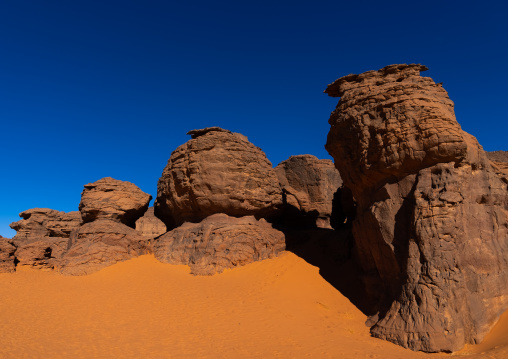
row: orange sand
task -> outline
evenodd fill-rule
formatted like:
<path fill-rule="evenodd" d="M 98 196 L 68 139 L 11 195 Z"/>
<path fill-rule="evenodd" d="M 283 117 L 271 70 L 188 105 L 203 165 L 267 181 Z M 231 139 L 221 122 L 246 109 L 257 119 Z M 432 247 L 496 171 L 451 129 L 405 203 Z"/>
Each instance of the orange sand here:
<path fill-rule="evenodd" d="M 144 256 L 112 266 L 92 275 L 81 277 L 66 277 L 54 273 L 23 269 L 14 274 L 0 274 L 0 358 L 392 358 L 443 358 L 451 355 L 417 353 L 369 336 L 369 330 L 364 324 L 366 317 L 319 275 L 318 270 L 290 252 L 277 258 L 252 264 L 211 277 L 197 277 L 190 275 L 188 266 L 176 266 L 158 263 L 152 256 Z M 463 358 L 508 358 L 508 314 L 505 314 L 496 327 L 481 345 L 468 347 L 459 354 Z"/>

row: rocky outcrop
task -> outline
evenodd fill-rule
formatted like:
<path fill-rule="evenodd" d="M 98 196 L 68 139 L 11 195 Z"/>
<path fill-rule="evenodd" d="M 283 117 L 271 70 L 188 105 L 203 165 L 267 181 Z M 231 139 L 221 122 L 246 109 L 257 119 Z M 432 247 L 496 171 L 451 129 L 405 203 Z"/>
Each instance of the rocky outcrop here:
<path fill-rule="evenodd" d="M 262 150 L 250 143 L 245 136 L 215 127 L 190 131 L 191 139 L 172 153 L 159 181 L 154 213 L 171 229 L 186 221 L 198 222 L 215 213 L 223 213 L 237 217 L 253 215 L 258 218 L 270 216 L 276 212 L 282 201 L 282 195 L 279 183 L 271 164 Z"/>
<path fill-rule="evenodd" d="M 22 212 L 18 215 L 24 219 L 10 224 L 10 227 L 17 232 L 13 239 L 17 242 L 22 243 L 31 243 L 47 237 L 69 238 L 71 231 L 77 228 L 82 222 L 80 213 L 76 211 L 68 213 L 45 208 L 34 208 Z"/>
<path fill-rule="evenodd" d="M 136 221 L 136 230 L 141 233 L 144 238 L 148 239 L 152 239 L 159 236 L 163 234 L 167 231 L 165 224 L 159 219 L 154 215 L 154 208 L 150 206 L 143 216 Z"/>
<path fill-rule="evenodd" d="M 0 273 L 9 273 L 15 271 L 15 260 L 14 253 L 16 248 L 13 244 L 12 240 L 4 237 L 0 236 Z"/>
<path fill-rule="evenodd" d="M 278 165 L 275 170 L 282 187 L 284 204 L 298 214 L 301 214 L 302 219 L 298 218 L 298 221 L 305 221 L 308 217 L 313 224 L 319 228 L 332 228 L 330 224 L 330 218 L 332 214 L 332 204 L 334 195 L 342 183 L 339 173 L 331 160 L 321 160 L 311 155 L 300 155 L 296 156 L 292 156 Z"/>
<path fill-rule="evenodd" d="M 193 274 L 208 275 L 221 272 L 225 269 L 244 265 L 256 261 L 274 257 L 285 248 L 284 234 L 275 229 L 263 219 L 257 220 L 252 215 L 238 218 L 229 216 L 225 214 L 215 214 L 208 217 L 199 223 L 185 223 L 179 227 L 163 235 L 156 240 L 153 246 L 155 257 L 160 261 L 165 263 L 189 265 Z"/>
<path fill-rule="evenodd" d="M 135 185 L 129 182 L 117 180 L 109 177 L 107 177 L 84 186 L 79 207 L 84 223 L 91 222 L 98 219 L 107 219 L 121 223 L 134 228 L 136 220 L 142 216 L 148 208 L 152 196 L 143 192 Z"/>
<path fill-rule="evenodd" d="M 508 151 L 493 151 L 489 152 L 486 152 L 486 154 L 489 159 L 489 160 L 497 162 L 508 163 Z"/>
<path fill-rule="evenodd" d="M 453 104 L 445 90 L 431 79 L 418 75 L 427 68 L 420 65 L 391 65 L 380 70 L 342 77 L 327 87 L 326 94 L 341 98 L 329 121 L 331 127 L 326 147 L 334 159 L 345 185 L 356 201 L 356 212 L 353 227 L 356 256 L 378 301 L 378 314 L 371 318 L 373 335 L 412 349 L 430 352 L 459 350 L 467 343 L 479 343 L 508 305 L 508 193 L 506 183 L 497 175 L 475 138 L 462 131 L 455 119 Z"/>
<path fill-rule="evenodd" d="M 84 224 L 77 230 L 73 232 L 70 239 L 69 250 L 65 252 L 61 260 L 56 263 L 55 268 L 63 274 L 72 275 L 81 275 L 90 274 L 111 265 L 140 255 L 149 253 L 149 249 L 145 238 L 137 231 L 121 223 L 107 219 L 99 219 L 93 222 Z"/>
<path fill-rule="evenodd" d="M 82 221 L 80 213 L 76 211 L 68 213 L 45 208 L 33 208 L 19 214 L 23 219 L 10 225 L 11 228 L 18 232 L 13 239 L 13 243 L 17 248 L 15 254 L 18 266 L 31 266 L 38 269 L 52 269 L 57 259 L 61 258 L 64 252 L 68 249 L 70 233 L 79 227 Z"/>
<path fill-rule="evenodd" d="M 486 152 L 487 156 L 491 162 L 491 163 L 498 174 L 503 180 L 504 182 L 508 183 L 508 151 L 495 151 L 491 152 Z"/>

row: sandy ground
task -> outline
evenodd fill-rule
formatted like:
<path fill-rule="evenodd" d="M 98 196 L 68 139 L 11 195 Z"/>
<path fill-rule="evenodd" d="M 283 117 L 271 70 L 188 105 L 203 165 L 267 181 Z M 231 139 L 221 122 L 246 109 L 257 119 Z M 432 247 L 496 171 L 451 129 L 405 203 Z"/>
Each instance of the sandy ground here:
<path fill-rule="evenodd" d="M 0 274 L 0 358 L 393 358 L 443 358 L 451 355 L 417 353 L 369 336 L 369 330 L 364 324 L 366 317 L 343 296 L 319 275 L 318 269 L 291 253 L 286 252 L 278 258 L 252 264 L 211 277 L 198 277 L 190 275 L 188 266 L 176 266 L 158 263 L 152 256 L 144 256 L 112 266 L 92 275 L 81 277 L 66 277 L 54 273 L 23 269 L 14 274 Z M 468 347 L 458 354 L 462 358 L 508 358 L 508 314 L 505 315 L 481 345 Z"/>

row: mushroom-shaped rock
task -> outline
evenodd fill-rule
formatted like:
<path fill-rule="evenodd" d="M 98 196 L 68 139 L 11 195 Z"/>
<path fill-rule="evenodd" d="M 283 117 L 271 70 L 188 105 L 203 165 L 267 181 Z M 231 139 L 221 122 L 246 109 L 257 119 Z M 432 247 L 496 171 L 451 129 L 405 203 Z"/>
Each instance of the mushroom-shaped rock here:
<path fill-rule="evenodd" d="M 445 90 L 431 79 L 420 75 L 426 68 L 420 65 L 391 65 L 380 70 L 342 77 L 329 86 L 325 92 L 341 98 L 329 121 L 331 127 L 326 147 L 334 159 L 345 185 L 352 193 L 357 203 L 353 227 L 356 255 L 370 282 L 377 276 L 379 291 L 378 313 L 371 318 L 373 335 L 412 349 L 430 352 L 459 350 L 467 343 L 479 343 L 508 306 L 508 186 L 495 172 L 481 147 L 474 137 L 462 131 L 455 119 L 453 104 Z"/>
<path fill-rule="evenodd" d="M 90 274 L 118 262 L 133 258 L 140 255 L 149 253 L 149 248 L 146 239 L 136 230 L 121 223 L 107 219 L 99 219 L 92 222 L 83 224 L 80 228 L 72 233 L 70 240 L 70 248 L 56 264 L 55 269 L 66 275 L 81 275 Z"/>
<path fill-rule="evenodd" d="M 311 155 L 299 155 L 297 156 L 292 156 L 287 160 L 280 163 L 275 169 L 283 190 L 283 196 L 285 204 L 296 210 L 304 216 L 311 217 L 314 225 L 320 228 L 331 228 L 330 219 L 332 212 L 332 204 L 335 193 L 342 183 L 339 173 L 331 160 L 321 160 Z"/>
<path fill-rule="evenodd" d="M 193 138 L 172 153 L 159 181 L 154 213 L 171 229 L 187 221 L 198 222 L 210 215 L 217 213 L 223 213 L 237 217 L 251 215 L 263 218 L 274 214 L 282 202 L 282 195 L 279 183 L 275 172 L 263 151 L 249 142 L 245 136 L 215 127 L 205 129 L 189 131 Z"/>
<path fill-rule="evenodd" d="M 92 222 L 97 219 L 107 219 L 121 223 L 134 228 L 136 220 L 142 216 L 146 211 L 152 196 L 142 191 L 135 185 L 129 182 L 118 180 L 108 177 L 99 180 L 93 183 L 86 184 L 82 193 L 79 209 L 84 223 Z"/>
<path fill-rule="evenodd" d="M 190 266 L 193 274 L 200 275 L 209 275 L 221 272 L 225 269 L 244 265 L 252 262 L 274 257 L 285 249 L 285 239 L 283 233 L 275 229 L 263 219 L 257 220 L 254 216 L 236 217 L 231 217 L 225 214 L 215 214 L 208 217 L 199 223 L 186 223 L 156 239 L 153 248 L 155 257 L 161 262 L 173 264 L 185 264 Z"/>

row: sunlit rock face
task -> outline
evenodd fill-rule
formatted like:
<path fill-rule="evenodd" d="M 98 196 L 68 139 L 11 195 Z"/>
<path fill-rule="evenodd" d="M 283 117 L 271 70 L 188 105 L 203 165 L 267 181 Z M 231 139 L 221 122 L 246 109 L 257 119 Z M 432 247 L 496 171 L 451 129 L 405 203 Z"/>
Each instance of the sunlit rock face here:
<path fill-rule="evenodd" d="M 141 233 L 144 237 L 148 239 L 152 239 L 165 233 L 166 231 L 166 227 L 164 223 L 158 218 L 154 214 L 154 208 L 150 206 L 143 216 L 136 221 L 136 230 Z"/>
<path fill-rule="evenodd" d="M 0 235 L 0 273 L 10 273 L 15 271 L 15 260 L 14 253 L 16 248 L 13 244 L 11 239 L 5 238 Z"/>
<path fill-rule="evenodd" d="M 356 202 L 356 217 L 353 223 L 356 255 L 362 267 L 374 297 L 378 300 L 378 313 L 371 318 L 373 335 L 412 349 L 429 352 L 456 351 L 466 344 L 479 342 L 508 307 L 508 201 L 507 184 L 491 165 L 483 150 L 474 137 L 462 131 L 455 118 L 453 104 L 443 87 L 427 77 L 419 76 L 427 67 L 420 65 L 391 65 L 380 70 L 342 77 L 329 85 L 325 92 L 331 96 L 341 98 L 329 121 L 331 127 L 325 149 L 333 156 L 346 188 L 350 189 Z"/>
<path fill-rule="evenodd" d="M 192 223 L 188 222 L 168 232 L 155 240 L 153 246 L 154 255 L 160 261 L 164 263 L 189 265 L 193 274 L 200 275 L 210 275 L 221 272 L 227 269 L 245 265 L 252 262 L 275 257 L 285 249 L 285 238 L 283 233 L 275 229 L 263 219 L 258 220 L 253 216 L 233 217 L 220 213 L 211 215 L 199 223 Z"/>
<path fill-rule="evenodd" d="M 68 248 L 70 234 L 81 225 L 82 221 L 79 211 L 65 212 L 44 208 L 34 208 L 22 212 L 18 215 L 23 218 L 9 226 L 18 232 L 13 238 L 13 243 L 16 247 L 15 257 L 18 266 L 28 266 L 38 269 L 53 269 L 55 262 L 60 259 Z"/>
<path fill-rule="evenodd" d="M 282 202 L 282 192 L 275 172 L 263 151 L 254 145 L 243 135 L 216 127 L 203 129 L 190 131 L 191 140 L 180 146 L 172 153 L 159 181 L 155 205 L 155 214 L 167 225 L 168 229 L 173 229 L 186 221 L 198 222 L 215 213 L 222 213 L 237 217 L 253 215 L 261 219 L 275 214 Z"/>
<path fill-rule="evenodd" d="M 110 177 L 106 177 L 95 182 L 84 185 L 79 208 L 84 223 L 91 222 L 98 219 L 106 219 L 125 224 L 130 227 L 134 228 L 136 220 L 140 218 L 147 210 L 152 196 L 144 192 L 135 185 L 129 182 L 114 179 Z"/>

